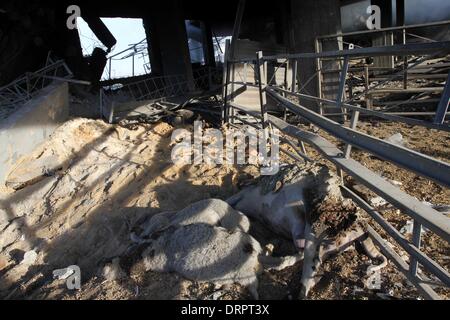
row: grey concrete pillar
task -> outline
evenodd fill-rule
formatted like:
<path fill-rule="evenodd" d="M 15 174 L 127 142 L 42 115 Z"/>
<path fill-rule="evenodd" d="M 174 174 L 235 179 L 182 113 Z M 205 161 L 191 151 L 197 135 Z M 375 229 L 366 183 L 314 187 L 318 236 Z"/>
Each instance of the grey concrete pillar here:
<path fill-rule="evenodd" d="M 405 23 L 405 0 L 396 0 L 396 26 L 403 26 Z"/>
<path fill-rule="evenodd" d="M 372 5 L 376 5 L 380 7 L 381 11 L 381 28 L 385 28 L 390 27 L 392 26 L 393 18 L 393 4 L 392 0 L 372 0 L 371 3 Z"/>
<path fill-rule="evenodd" d="M 214 67 L 216 66 L 214 49 L 212 32 L 211 28 L 210 23 L 205 21 L 206 22 L 202 22 L 203 47 L 203 51 L 205 60 L 205 64 L 210 67 Z"/>
<path fill-rule="evenodd" d="M 180 0 L 164 0 L 156 4 L 144 19 L 144 24 L 149 44 L 149 55 L 153 74 L 162 76 L 175 75 L 185 75 L 188 82 L 189 90 L 193 91 L 195 88 L 194 82 L 186 29 L 185 22 L 180 9 L 181 5 Z"/>
<path fill-rule="evenodd" d="M 323 35 L 341 33 L 340 0 L 325 0 L 303 1 L 291 0 L 291 18 L 292 32 L 291 51 L 299 53 L 315 52 L 315 40 L 317 36 Z M 300 86 L 306 83 L 308 79 L 316 73 L 316 64 L 314 59 L 303 59 L 298 61 L 298 76 L 300 80 Z M 342 49 L 342 44 L 336 39 L 324 42 L 322 49 L 324 51 Z M 318 85 L 316 80 L 312 80 L 305 88 L 308 93 L 312 95 L 318 95 Z M 314 104 L 309 107 L 315 107 Z"/>
<path fill-rule="evenodd" d="M 373 5 L 378 5 L 381 10 L 381 28 L 387 28 L 393 26 L 393 0 L 372 0 L 371 3 Z M 373 36 L 372 41 L 372 46 L 390 46 L 394 44 L 394 36 L 393 32 L 387 32 Z M 374 57 L 374 66 L 377 67 L 390 68 L 394 68 L 394 56 L 385 56 L 381 57 Z M 399 1 L 399 2 L 401 6 L 401 1 Z M 376 75 L 379 72 L 375 72 Z"/>

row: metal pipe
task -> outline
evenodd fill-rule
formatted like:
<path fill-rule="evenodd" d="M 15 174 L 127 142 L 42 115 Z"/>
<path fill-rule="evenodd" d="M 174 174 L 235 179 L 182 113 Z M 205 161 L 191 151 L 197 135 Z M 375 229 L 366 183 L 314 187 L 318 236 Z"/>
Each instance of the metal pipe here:
<path fill-rule="evenodd" d="M 422 281 L 416 277 L 412 276 L 409 272 L 409 267 L 407 263 L 391 248 L 387 245 L 385 240 L 372 228 L 368 225 L 367 231 L 370 237 L 380 249 L 385 256 L 397 266 L 398 270 L 402 272 L 405 277 L 412 283 L 413 283 L 422 295 L 426 298 L 430 300 L 442 300 L 433 290 L 430 286 Z"/>
<path fill-rule="evenodd" d="M 350 189 L 344 186 L 340 186 L 346 196 L 350 197 L 358 206 L 366 212 L 382 227 L 384 231 L 398 243 L 400 247 L 404 250 L 411 256 L 411 260 L 419 261 L 423 265 L 425 269 L 432 273 L 446 285 L 450 287 L 450 276 L 448 272 L 425 254 L 420 251 L 420 247 L 411 244 L 408 240 L 404 238 L 402 234 L 387 221 L 383 216 L 364 200 Z"/>
<path fill-rule="evenodd" d="M 346 103 L 344 103 L 345 108 L 354 111 L 358 111 L 362 114 L 366 114 L 388 120 L 400 122 L 405 123 L 410 125 L 414 125 L 426 127 L 430 129 L 434 129 L 439 130 L 450 132 L 450 126 L 439 124 L 435 124 L 415 119 L 407 118 L 399 116 L 394 113 L 386 113 L 378 111 L 363 108 Z M 325 99 L 303 94 L 296 93 L 296 94 L 286 91 L 286 93 L 302 98 L 307 100 L 318 101 L 328 104 L 336 105 L 336 101 Z M 275 90 L 282 92 L 284 92 L 281 88 L 272 88 Z"/>
<path fill-rule="evenodd" d="M 282 54 L 281 55 L 267 56 L 263 57 L 264 60 L 293 59 L 304 59 L 327 58 L 333 59 L 340 58 L 347 56 L 352 59 L 357 58 L 400 55 L 398 56 L 409 55 L 421 55 L 431 53 L 442 52 L 444 54 L 450 52 L 450 41 L 442 41 L 444 42 L 426 43 L 412 43 L 404 45 L 396 45 L 380 47 L 358 48 L 350 50 L 343 50 L 327 51 L 319 53 Z M 251 59 L 243 59 L 232 61 L 239 63 L 255 61 Z"/>
<path fill-rule="evenodd" d="M 336 34 L 330 35 L 326 35 L 317 37 L 317 39 L 326 39 L 333 38 L 350 36 L 359 35 L 364 35 L 376 33 L 381 33 L 389 31 L 400 31 L 402 30 L 431 27 L 439 26 L 448 25 L 450 24 L 450 20 L 445 20 L 447 21 L 442 21 L 422 24 L 418 24 L 405 26 L 392 27 L 372 30 L 364 31 L 357 31 L 353 32 Z"/>

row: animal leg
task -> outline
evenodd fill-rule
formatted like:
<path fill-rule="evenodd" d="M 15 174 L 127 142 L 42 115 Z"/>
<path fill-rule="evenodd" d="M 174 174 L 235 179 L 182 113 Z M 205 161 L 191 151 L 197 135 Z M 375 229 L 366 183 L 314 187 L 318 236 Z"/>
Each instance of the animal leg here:
<path fill-rule="evenodd" d="M 327 244 L 320 248 L 320 254 L 319 252 L 320 261 L 323 262 L 330 256 L 344 251 L 354 244 L 354 242 L 359 240 L 365 236 L 365 232 L 360 228 L 356 229 L 346 233 L 345 235 L 337 239 L 332 242 Z"/>
<path fill-rule="evenodd" d="M 320 246 L 326 236 L 325 232 L 318 237 L 316 237 L 311 229 L 311 225 L 308 223 L 305 229 L 305 242 L 304 259 L 302 273 L 301 285 L 301 289 L 299 297 L 301 299 L 305 299 L 310 291 L 316 284 L 320 280 L 316 277 L 318 268 L 319 268 L 321 261 L 319 257 Z"/>
<path fill-rule="evenodd" d="M 300 253 L 295 255 L 283 257 L 261 256 L 259 258 L 260 263 L 262 264 L 265 269 L 270 270 L 274 270 L 279 271 L 292 266 L 303 259 L 303 255 L 304 254 Z"/>
<path fill-rule="evenodd" d="M 359 228 L 346 233 L 344 237 L 339 238 L 331 243 L 326 243 L 325 238 L 327 237 L 327 233 L 323 232 L 317 239 L 311 229 L 309 223 L 306 227 L 306 244 L 304 254 L 304 263 L 302 273 L 300 299 L 306 298 L 310 290 L 317 284 L 320 279 L 317 275 L 318 270 L 322 262 L 331 255 L 342 251 L 346 249 L 350 246 L 357 240 L 364 236 L 364 231 Z"/>
<path fill-rule="evenodd" d="M 367 255 L 372 259 L 377 260 L 382 260 L 381 264 L 368 267 L 367 272 L 367 274 L 373 274 L 373 273 L 382 269 L 387 266 L 388 261 L 386 257 L 383 255 L 381 253 L 376 247 L 373 242 L 371 238 L 367 237 L 367 238 L 361 241 L 361 245 L 362 245 Z"/>

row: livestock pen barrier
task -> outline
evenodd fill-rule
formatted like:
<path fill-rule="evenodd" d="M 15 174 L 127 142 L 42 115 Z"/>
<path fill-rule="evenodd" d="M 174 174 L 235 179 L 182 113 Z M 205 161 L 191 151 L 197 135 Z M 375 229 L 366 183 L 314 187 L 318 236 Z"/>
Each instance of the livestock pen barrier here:
<path fill-rule="evenodd" d="M 399 55 L 411 55 L 420 56 L 420 61 L 425 61 L 431 57 L 444 56 L 450 54 L 450 42 L 421 43 L 313 53 L 291 54 L 264 56 L 262 52 L 256 52 L 254 59 L 226 60 L 226 73 L 234 73 L 224 75 L 223 118 L 224 122 L 234 126 L 246 125 L 269 130 L 273 128 L 279 129 L 285 137 L 280 140 L 294 147 L 295 153 L 279 148 L 296 161 L 312 161 L 306 151 L 305 144 L 315 149 L 326 159 L 335 165 L 341 176 L 347 175 L 366 187 L 413 220 L 412 240 L 409 240 L 390 223 L 380 212 L 342 182 L 343 194 L 351 199 L 371 217 L 371 223 L 376 222 L 388 237 L 384 238 L 369 224 L 366 231 L 381 251 L 418 290 L 425 299 L 441 299 L 433 288 L 440 287 L 450 287 L 450 274 L 445 268 L 427 255 L 421 247 L 422 228 L 426 228 L 448 243 L 450 239 L 450 218 L 405 192 L 351 157 L 353 147 L 436 183 L 445 188 L 450 188 L 450 164 L 423 154 L 358 131 L 357 127 L 360 114 L 415 126 L 421 126 L 429 129 L 450 132 L 450 127 L 445 122 L 449 102 L 450 84 L 448 79 L 442 90 L 442 95 L 433 121 L 420 120 L 373 110 L 358 105 L 352 100 L 344 101 L 348 63 L 353 59 Z M 312 61 L 318 59 L 337 58 L 345 60 L 340 74 L 339 91 L 335 100 L 298 93 L 301 84 L 297 80 L 298 66 L 297 62 L 301 59 L 308 59 Z M 320 112 L 320 108 L 305 107 L 302 102 L 312 102 L 318 107 L 324 104 L 332 105 L 352 116 L 349 127 L 327 117 Z M 296 124 L 301 120 L 326 132 L 346 144 L 343 150 L 317 133 L 302 129 Z M 409 259 L 404 259 L 391 244 L 392 240 L 409 255 Z M 258 90 L 258 95 L 243 99 L 248 92 L 249 88 Z M 235 73 L 234 65 L 243 65 L 244 76 Z M 277 71 L 284 69 L 284 76 L 277 77 Z M 295 121 L 288 123 L 288 114 L 294 116 Z M 247 77 L 247 69 L 251 69 L 254 76 Z M 391 79 L 404 75 L 402 70 L 398 75 L 394 74 Z M 269 66 L 275 71 L 269 76 Z"/>

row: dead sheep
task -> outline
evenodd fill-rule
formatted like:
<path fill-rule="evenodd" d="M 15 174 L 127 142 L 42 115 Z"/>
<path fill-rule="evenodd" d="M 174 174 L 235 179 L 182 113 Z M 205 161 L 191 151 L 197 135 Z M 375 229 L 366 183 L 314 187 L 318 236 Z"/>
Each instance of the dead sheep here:
<path fill-rule="evenodd" d="M 138 228 L 142 232 L 135 231 L 132 238 L 140 244 L 146 244 L 146 249 L 141 254 L 147 271 L 168 272 L 175 272 L 190 280 L 197 281 L 212 282 L 218 287 L 228 284 L 238 283 L 247 288 L 254 298 L 258 299 L 258 276 L 263 270 L 265 265 L 269 269 L 281 269 L 292 265 L 301 259 L 301 256 L 278 258 L 266 256 L 258 241 L 248 234 L 250 223 L 246 216 L 230 207 L 226 202 L 215 199 L 208 199 L 193 204 L 178 212 L 159 213 Z"/>
<path fill-rule="evenodd" d="M 356 241 L 360 241 L 370 258 L 382 261 L 381 265 L 368 267 L 372 271 L 385 267 L 387 263 L 386 258 L 380 253 L 367 236 L 359 222 L 356 208 L 350 200 L 343 197 L 340 190 L 340 183 L 338 177 L 331 173 L 327 167 L 308 163 L 301 166 L 291 165 L 282 167 L 277 175 L 261 177 L 256 185 L 249 186 L 236 195 L 226 201 L 233 207 L 248 216 L 262 221 L 275 232 L 293 240 L 294 244 L 299 251 L 304 253 L 302 276 L 302 285 L 300 297 L 304 299 L 318 281 L 317 273 L 321 263 L 333 254 L 343 251 Z"/>

